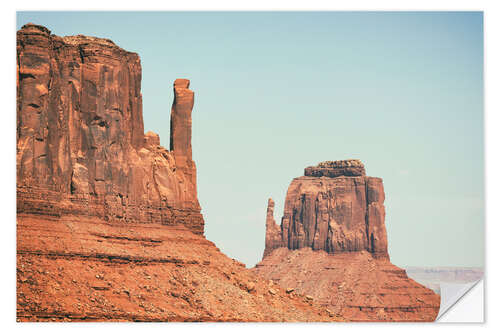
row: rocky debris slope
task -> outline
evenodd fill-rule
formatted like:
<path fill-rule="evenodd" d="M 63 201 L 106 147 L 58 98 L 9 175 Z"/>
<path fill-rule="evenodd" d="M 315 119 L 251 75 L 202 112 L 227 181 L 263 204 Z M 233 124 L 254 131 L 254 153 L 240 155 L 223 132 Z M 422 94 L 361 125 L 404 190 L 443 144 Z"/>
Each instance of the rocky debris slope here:
<path fill-rule="evenodd" d="M 19 214 L 17 221 L 18 240 L 17 253 L 17 321 L 339 321 L 343 319 L 318 304 L 294 292 L 288 292 L 271 281 L 259 277 L 238 262 L 223 255 L 213 243 L 181 226 L 168 226 L 156 224 L 119 224 L 106 223 L 93 217 L 77 217 L 73 216 L 53 217 Z"/>
<path fill-rule="evenodd" d="M 324 162 L 315 167 L 309 167 L 305 169 L 305 176 L 294 178 L 289 187 L 286 195 L 284 212 L 281 222 L 281 228 L 274 224 L 268 213 L 266 221 L 266 243 L 264 256 L 279 247 L 286 247 L 290 249 L 299 249 L 305 247 L 310 247 L 315 250 L 323 250 L 329 253 L 351 252 L 365 250 L 378 257 L 388 257 L 385 223 L 385 212 L 384 203 L 385 197 L 382 179 L 374 177 L 365 176 L 365 170 L 363 164 L 358 160 L 349 160 L 345 161 Z"/>
<path fill-rule="evenodd" d="M 404 270 L 391 264 L 388 253 L 385 223 L 384 192 L 382 179 L 366 176 L 363 164 L 357 160 L 321 162 L 318 166 L 305 168 L 305 176 L 293 179 L 287 192 L 281 226 L 276 225 L 273 215 L 275 202 L 269 199 L 266 220 L 266 241 L 263 259 L 253 270 L 265 278 L 274 280 L 284 288 L 289 288 L 309 296 L 350 321 L 433 321 L 438 314 L 440 301 L 439 295 L 410 279 Z"/>
<path fill-rule="evenodd" d="M 362 251 L 349 253 L 329 254 L 324 251 L 314 251 L 310 248 L 304 248 L 297 250 L 290 250 L 286 248 L 280 248 L 275 250 L 256 266 L 253 270 L 266 279 L 271 279 L 284 288 L 306 295 L 315 301 L 325 306 L 333 313 L 338 314 L 349 321 L 434 321 L 439 311 L 440 299 L 438 295 L 408 277 L 405 271 L 394 265 L 386 258 L 374 258 L 368 251 Z"/>
<path fill-rule="evenodd" d="M 174 224 L 182 224 L 198 234 L 203 234 L 203 219 L 197 197 L 196 180 L 196 168 L 191 151 L 191 114 L 195 95 L 189 88 L 189 80 L 177 79 L 174 85 L 175 98 L 171 112 L 171 150 L 161 147 L 158 135 L 151 132 L 144 134 L 141 87 L 141 65 L 139 55 L 123 50 L 108 39 L 83 36 L 57 37 L 43 26 L 28 24 L 17 32 L 17 212 L 56 216 L 68 215 L 93 216 L 110 221 Z"/>

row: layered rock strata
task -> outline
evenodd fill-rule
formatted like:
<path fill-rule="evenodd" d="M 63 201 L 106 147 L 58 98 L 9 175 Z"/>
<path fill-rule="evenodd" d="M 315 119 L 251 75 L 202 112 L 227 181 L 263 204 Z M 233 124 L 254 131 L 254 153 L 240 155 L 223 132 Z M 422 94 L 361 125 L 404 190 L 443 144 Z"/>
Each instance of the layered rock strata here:
<path fill-rule="evenodd" d="M 366 174 L 364 166 L 361 161 L 357 160 L 341 160 L 339 161 L 327 161 L 319 163 L 317 166 L 312 166 L 305 168 L 304 173 L 305 176 L 318 177 L 328 177 L 332 178 L 342 176 L 365 176 Z"/>
<path fill-rule="evenodd" d="M 263 260 L 252 269 L 263 277 L 274 281 L 283 287 L 306 295 L 350 321 L 434 321 L 439 311 L 440 299 L 439 295 L 410 279 L 404 270 L 393 265 L 389 259 L 385 224 L 384 191 L 382 179 L 367 176 L 363 164 L 357 160 L 322 162 L 318 166 L 305 168 L 305 176 L 293 179 L 287 192 L 281 226 L 276 225 L 273 215 L 274 202 L 269 199 L 266 220 L 266 240 Z"/>
<path fill-rule="evenodd" d="M 315 250 L 323 250 L 329 253 L 336 253 L 360 251 L 365 250 L 377 257 L 388 257 L 384 202 L 385 197 L 382 179 L 374 177 L 365 176 L 365 170 L 363 164 L 358 160 L 348 160 L 346 161 L 324 162 L 315 167 L 309 167 L 305 169 L 305 176 L 294 178 L 288 189 L 285 201 L 284 213 L 279 227 L 273 222 L 274 218 L 269 216 L 270 208 L 266 220 L 266 243 L 264 257 L 276 248 L 285 247 L 293 250 L 305 247 L 310 247 Z"/>
<path fill-rule="evenodd" d="M 17 212 L 57 216 L 69 215 L 94 216 L 110 221 L 174 224 L 182 224 L 198 234 L 203 234 L 204 223 L 197 197 L 196 182 L 196 169 L 191 150 L 191 115 L 195 95 L 189 88 L 189 80 L 179 79 L 174 82 L 175 98 L 171 113 L 171 151 L 162 147 L 157 134 L 150 132 L 144 134 L 141 87 L 141 65 L 139 55 L 124 50 L 107 39 L 82 36 L 59 37 L 51 34 L 47 28 L 28 23 L 17 32 Z"/>
<path fill-rule="evenodd" d="M 302 295 L 290 293 L 273 282 L 262 278 L 249 270 L 241 263 L 226 256 L 211 242 L 180 225 L 105 223 L 97 217 L 70 216 L 54 217 L 29 214 L 17 214 L 17 321 L 24 321 L 269 321 L 342 321 L 343 319 Z"/>
<path fill-rule="evenodd" d="M 196 170 L 191 147 L 191 115 L 195 95 L 189 88 L 189 80 L 179 79 L 174 82 L 174 100 L 171 111 L 171 134 L 170 151 L 160 146 L 159 136 L 151 132 L 143 134 L 140 60 L 137 54 L 125 51 L 109 40 L 85 36 L 57 37 L 44 27 L 28 23 L 17 34 L 17 321 L 338 321 L 342 319 L 302 296 L 288 293 L 271 281 L 260 278 L 240 263 L 223 255 L 215 245 L 203 237 L 203 221 L 196 193 Z"/>

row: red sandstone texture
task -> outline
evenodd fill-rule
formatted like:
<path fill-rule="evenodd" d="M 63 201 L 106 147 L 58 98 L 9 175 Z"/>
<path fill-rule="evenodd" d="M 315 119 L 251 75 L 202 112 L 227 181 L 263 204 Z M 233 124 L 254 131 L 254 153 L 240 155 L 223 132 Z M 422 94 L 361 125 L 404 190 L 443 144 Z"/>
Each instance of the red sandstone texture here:
<path fill-rule="evenodd" d="M 196 180 L 196 168 L 191 151 L 191 115 L 195 95 L 189 88 L 189 80 L 179 79 L 174 82 L 175 99 L 171 114 L 171 150 L 161 147 L 158 135 L 151 132 L 144 134 L 141 87 L 141 66 L 138 54 L 125 51 L 107 39 L 82 36 L 58 37 L 42 26 L 27 24 L 17 32 L 17 212 L 59 216 L 71 214 L 81 216 L 94 216 L 110 221 L 174 224 L 183 224 L 195 233 L 203 234 L 204 223 L 197 197 Z"/>
<path fill-rule="evenodd" d="M 378 257 L 388 257 L 387 248 L 387 239 L 385 225 L 385 209 L 383 204 L 385 197 L 382 180 L 378 178 L 365 176 L 364 165 L 358 160 L 346 160 L 348 161 L 324 162 L 315 167 L 309 167 L 305 169 L 306 176 L 295 178 L 288 188 L 282 221 L 281 228 L 276 225 L 272 216 L 272 211 L 274 204 L 271 199 L 266 222 L 266 244 L 264 258 L 273 248 L 284 247 L 291 249 L 299 249 L 305 247 L 310 247 L 315 250 L 323 250 L 329 253 L 351 252 L 365 250 Z"/>
<path fill-rule="evenodd" d="M 357 160 L 324 162 L 315 167 L 305 168 L 305 175 L 294 179 L 288 188 L 281 226 L 276 225 L 273 215 L 274 202 L 269 199 L 266 221 L 266 243 L 263 259 L 253 270 L 267 279 L 271 279 L 282 286 L 306 295 L 350 321 L 434 321 L 439 311 L 440 299 L 439 295 L 410 279 L 404 270 L 391 264 L 387 250 L 387 240 L 385 224 L 384 192 L 382 179 L 366 176 L 363 164 Z"/>
<path fill-rule="evenodd" d="M 271 281 L 263 279 L 249 270 L 241 263 L 222 254 L 216 246 L 202 236 L 193 233 L 183 226 L 169 226 L 157 224 L 131 223 L 107 223 L 94 217 L 42 217 L 31 214 L 17 214 L 17 321 L 260 321 L 342 321 L 340 317 L 302 295 L 290 293 Z"/>
<path fill-rule="evenodd" d="M 253 270 L 263 277 L 272 280 L 287 290 L 293 290 L 327 307 L 331 312 L 339 315 L 349 321 L 434 321 L 439 311 L 440 297 L 431 290 L 421 285 L 409 278 L 404 270 L 394 265 L 386 258 L 374 258 L 372 254 L 366 251 L 346 252 L 335 254 L 329 254 L 324 251 L 315 251 L 307 247 L 297 250 L 290 250 L 286 248 L 278 248 L 263 259 Z"/>
<path fill-rule="evenodd" d="M 189 80 L 177 79 L 174 84 L 175 99 L 172 107 L 170 151 L 160 146 L 159 136 L 153 132 L 143 133 L 142 105 L 140 89 L 141 69 L 138 55 L 123 50 L 109 40 L 85 36 L 57 37 L 44 27 L 28 23 L 17 34 L 18 77 L 17 86 L 17 320 L 22 321 L 339 321 L 343 319 L 301 295 L 289 293 L 271 281 L 262 278 L 223 254 L 203 236 L 203 221 L 196 193 L 196 169 L 191 150 L 191 115 L 195 95 L 189 88 Z"/>

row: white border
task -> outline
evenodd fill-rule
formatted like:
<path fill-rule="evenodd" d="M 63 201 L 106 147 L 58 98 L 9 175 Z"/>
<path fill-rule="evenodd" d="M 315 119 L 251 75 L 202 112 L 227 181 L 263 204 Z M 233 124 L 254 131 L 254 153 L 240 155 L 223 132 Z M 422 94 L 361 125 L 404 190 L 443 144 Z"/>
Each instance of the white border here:
<path fill-rule="evenodd" d="M 440 329 L 452 329 L 456 331 L 468 331 L 484 328 L 498 327 L 498 267 L 492 263 L 498 250 L 499 225 L 500 221 L 497 207 L 500 200 L 498 193 L 500 165 L 498 157 L 499 129 L 499 112 L 498 97 L 500 85 L 498 81 L 500 53 L 499 49 L 500 17 L 497 5 L 498 1 L 423 0 L 419 1 L 346 1 L 342 2 L 320 1 L 289 1 L 257 0 L 240 4 L 235 1 L 177 1 L 159 6 L 159 2 L 146 0 L 129 3 L 122 1 L 101 1 L 89 0 L 84 2 L 54 1 L 29 1 L 3 3 L 0 11 L 2 28 L 2 52 L 0 52 L 0 63 L 3 67 L 2 84 L 2 154 L 4 161 L 0 164 L 2 168 L 2 212 L 7 216 L 3 220 L 2 244 L 3 248 L 2 301 L 1 311 L 4 328 L 15 330 L 60 331 L 69 329 L 88 330 L 93 328 L 110 330 L 118 329 L 127 331 L 146 330 L 233 331 L 252 331 L 256 329 L 264 329 L 301 331 L 305 329 L 312 329 L 322 331 L 340 330 L 359 331 L 379 331 L 394 330 L 415 331 Z M 474 10 L 485 11 L 485 98 L 486 176 L 486 235 L 486 271 L 485 275 L 486 305 L 486 325 L 442 324 L 376 324 L 372 323 L 360 324 L 227 324 L 140 324 L 98 324 L 15 324 L 15 176 L 15 84 L 15 14 L 15 10 L 213 10 L 423 10 L 427 11 L 440 10 L 453 11 Z"/>

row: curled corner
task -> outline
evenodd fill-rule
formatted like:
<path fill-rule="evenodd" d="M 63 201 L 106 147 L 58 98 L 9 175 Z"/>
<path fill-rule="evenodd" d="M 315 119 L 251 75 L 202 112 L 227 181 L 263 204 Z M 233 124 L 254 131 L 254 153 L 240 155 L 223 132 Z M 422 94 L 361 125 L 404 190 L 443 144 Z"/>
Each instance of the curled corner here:
<path fill-rule="evenodd" d="M 483 278 L 472 282 L 464 283 L 440 283 L 440 291 L 441 297 L 440 310 L 436 319 L 436 322 L 474 322 L 479 323 L 484 322 L 484 283 Z"/>

